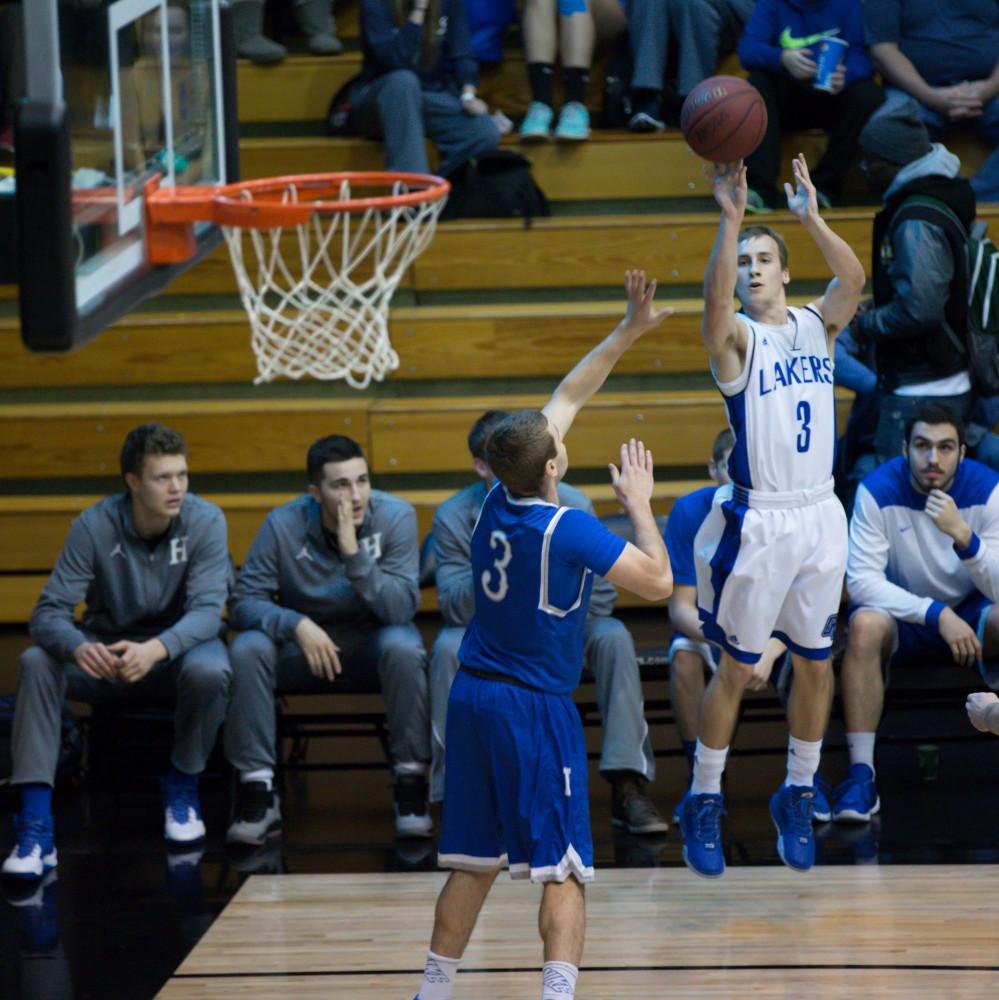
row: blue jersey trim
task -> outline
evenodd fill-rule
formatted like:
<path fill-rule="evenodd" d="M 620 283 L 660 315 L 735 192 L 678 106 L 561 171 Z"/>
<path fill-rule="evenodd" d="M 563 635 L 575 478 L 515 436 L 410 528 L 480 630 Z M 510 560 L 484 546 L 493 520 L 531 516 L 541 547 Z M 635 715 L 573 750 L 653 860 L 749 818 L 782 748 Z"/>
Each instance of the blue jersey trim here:
<path fill-rule="evenodd" d="M 976 533 L 972 532 L 968 545 L 964 548 L 960 548 L 955 541 L 953 548 L 959 559 L 964 560 L 973 558 L 977 555 L 981 545 L 981 541 L 979 537 Z"/>
<path fill-rule="evenodd" d="M 941 613 L 948 606 L 944 603 L 939 601 L 932 601 L 930 606 L 925 615 L 925 623 L 935 628 L 939 628 L 938 624 Z"/>
<path fill-rule="evenodd" d="M 739 649 L 731 645 L 723 629 L 718 625 L 713 616 L 699 608 L 702 625 L 702 631 L 708 640 L 723 648 L 729 655 L 739 662 L 749 665 L 753 665 L 759 661 L 763 653 L 754 653 Z"/>
<path fill-rule="evenodd" d="M 771 634 L 783 643 L 792 652 L 807 659 L 821 661 L 829 658 L 832 648 L 831 642 L 828 646 L 814 648 L 804 646 L 793 641 L 782 631 L 776 630 Z"/>
<path fill-rule="evenodd" d="M 744 389 L 732 396 L 723 396 L 730 426 L 736 438 L 735 444 L 729 459 L 730 478 L 753 488 L 749 459 L 746 422 L 746 390 Z"/>
<path fill-rule="evenodd" d="M 747 507 L 730 500 L 721 502 L 721 509 L 726 522 L 722 536 L 710 562 L 714 600 L 710 613 L 713 618 L 717 615 L 724 585 L 734 566 L 740 551 L 743 522 Z"/>

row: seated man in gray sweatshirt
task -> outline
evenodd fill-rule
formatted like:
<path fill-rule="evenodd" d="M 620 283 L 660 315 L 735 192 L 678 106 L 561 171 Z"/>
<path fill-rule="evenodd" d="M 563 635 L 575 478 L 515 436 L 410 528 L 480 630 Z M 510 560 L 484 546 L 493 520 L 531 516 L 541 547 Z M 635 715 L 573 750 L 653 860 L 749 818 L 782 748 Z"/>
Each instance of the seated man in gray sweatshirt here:
<path fill-rule="evenodd" d="M 646 791 L 647 783 L 655 778 L 655 763 L 644 714 L 641 684 L 632 636 L 622 622 L 612 616 L 616 598 L 615 586 L 602 578 L 595 578 L 585 630 L 584 647 L 585 666 L 595 680 L 597 701 L 605 731 L 599 770 L 613 787 L 612 822 L 634 834 L 666 833 L 669 825 L 657 812 Z M 490 431 L 509 414 L 496 410 L 484 413 L 469 430 L 468 445 L 479 481 L 446 500 L 435 513 L 432 532 L 436 564 L 436 583 L 444 625 L 432 648 L 430 673 L 433 761 L 430 798 L 438 801 L 443 793 L 445 729 L 450 686 L 459 667 L 457 652 L 474 608 L 471 537 L 482 504 L 495 479 L 485 460 L 485 447 Z M 594 513 L 592 504 L 579 490 L 559 482 L 559 503 Z"/>
<path fill-rule="evenodd" d="M 308 493 L 270 512 L 261 527 L 244 562 L 229 611 L 231 625 L 239 631 L 231 649 L 234 677 L 225 741 L 226 754 L 239 775 L 235 816 L 226 836 L 229 842 L 256 845 L 281 831 L 281 812 L 273 781 L 276 760 L 275 693 L 335 692 L 335 677 L 376 678 L 385 700 L 394 770 L 396 834 L 403 837 L 429 837 L 432 826 L 427 804 L 427 774 L 430 757 L 426 656 L 419 633 L 412 621 L 418 606 L 418 533 L 415 511 L 409 503 L 372 487 L 362 447 L 348 437 L 333 435 L 316 441 L 307 453 Z"/>
<path fill-rule="evenodd" d="M 226 648 L 220 637 L 230 575 L 225 516 L 217 506 L 189 493 L 185 442 L 180 434 L 155 422 L 135 428 L 126 437 L 119 460 L 127 491 L 96 503 L 77 517 L 30 619 L 33 644 L 20 657 L 12 746 L 13 766 L 12 783 L 21 787 L 22 809 L 15 821 L 17 842 L 2 867 L 5 877 L 38 879 L 56 865 L 51 800 L 60 742 L 62 698 L 97 704 L 176 697 L 175 730 L 170 772 L 161 780 L 167 841 L 190 845 L 206 835 L 196 787 L 225 715 L 231 673 Z M 74 622 L 74 609 L 85 601 L 82 626 Z"/>

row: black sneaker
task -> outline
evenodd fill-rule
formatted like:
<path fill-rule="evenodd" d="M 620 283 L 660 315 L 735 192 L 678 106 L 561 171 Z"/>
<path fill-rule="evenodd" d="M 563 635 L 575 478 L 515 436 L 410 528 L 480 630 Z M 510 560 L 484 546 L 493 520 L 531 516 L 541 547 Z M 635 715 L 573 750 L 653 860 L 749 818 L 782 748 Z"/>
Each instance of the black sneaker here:
<path fill-rule="evenodd" d="M 257 846 L 263 844 L 268 838 L 281 834 L 282 824 L 279 799 L 275 791 L 268 788 L 266 782 L 260 781 L 244 782 L 238 781 L 235 815 L 226 835 L 227 842 Z"/>
<path fill-rule="evenodd" d="M 433 825 L 428 803 L 428 782 L 422 774 L 397 774 L 394 783 L 394 808 L 396 836 L 400 838 L 422 838 L 431 836 Z"/>
<path fill-rule="evenodd" d="M 613 794 L 612 817 L 612 824 L 625 829 L 634 834 L 643 834 L 666 833 L 669 828 L 668 823 L 657 811 L 652 801 L 645 791 L 647 783 L 646 779 L 634 772 L 617 772 L 612 781 Z"/>
<path fill-rule="evenodd" d="M 628 130 L 635 132 L 652 132 L 665 130 L 666 125 L 661 108 L 661 100 L 655 99 L 636 103 L 633 113 L 628 121 Z"/>

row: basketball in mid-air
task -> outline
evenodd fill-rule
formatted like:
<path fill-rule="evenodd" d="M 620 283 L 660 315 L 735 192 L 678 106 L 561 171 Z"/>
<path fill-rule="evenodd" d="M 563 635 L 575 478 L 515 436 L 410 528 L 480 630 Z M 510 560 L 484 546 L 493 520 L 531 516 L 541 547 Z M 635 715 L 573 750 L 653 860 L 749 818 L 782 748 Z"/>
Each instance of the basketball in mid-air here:
<path fill-rule="evenodd" d="M 731 163 L 749 156 L 758 147 L 764 136 L 767 125 L 766 106 L 760 93 L 744 79 L 730 76 L 714 76 L 703 81 L 693 88 L 684 101 L 681 112 L 681 129 L 691 149 L 706 160 L 717 163 Z"/>

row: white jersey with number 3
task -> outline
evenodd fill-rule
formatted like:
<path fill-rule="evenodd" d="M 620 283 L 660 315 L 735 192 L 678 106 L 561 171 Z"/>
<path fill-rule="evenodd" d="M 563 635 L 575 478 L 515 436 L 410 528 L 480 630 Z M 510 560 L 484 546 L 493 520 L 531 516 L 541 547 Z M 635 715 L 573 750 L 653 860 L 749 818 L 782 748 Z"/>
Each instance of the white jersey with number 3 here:
<path fill-rule="evenodd" d="M 729 472 L 734 483 L 757 492 L 780 493 L 812 489 L 826 483 L 832 475 L 836 437 L 833 370 L 824 323 L 820 314 L 812 307 L 799 308 L 789 307 L 787 322 L 782 325 L 761 324 L 740 313 L 737 318 L 749 329 L 745 365 L 739 376 L 730 382 L 715 381 L 724 397 L 730 423 L 737 441 L 729 460 Z"/>

